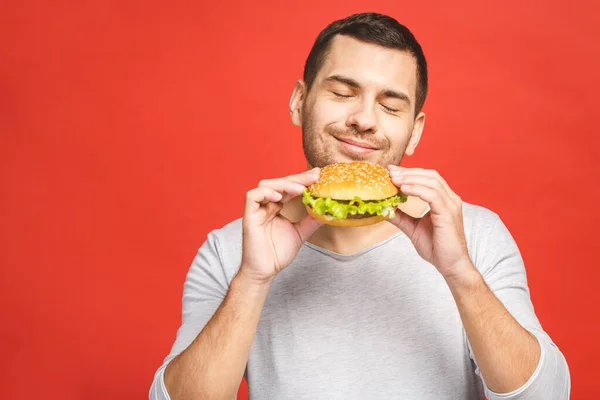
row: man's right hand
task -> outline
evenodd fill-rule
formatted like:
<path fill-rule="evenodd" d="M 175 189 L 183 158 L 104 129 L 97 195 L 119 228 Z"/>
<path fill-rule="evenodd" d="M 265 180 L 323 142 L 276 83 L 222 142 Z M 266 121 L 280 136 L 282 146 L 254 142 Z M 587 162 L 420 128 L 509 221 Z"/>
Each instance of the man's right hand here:
<path fill-rule="evenodd" d="M 278 214 L 285 203 L 295 196 L 301 195 L 305 188 L 318 180 L 320 170 L 313 170 L 283 178 L 261 181 L 258 187 L 247 193 L 243 222 L 242 262 L 237 275 L 231 282 L 230 289 L 218 308 L 190 345 L 169 362 L 164 372 L 164 385 L 171 399 L 192 398 L 209 398 L 230 399 L 235 397 L 246 367 L 250 350 L 269 288 L 269 284 L 280 271 L 293 261 L 303 243 L 322 224 L 308 215 L 294 224 Z M 196 321 L 189 321 L 191 325 L 196 326 Z"/>
<path fill-rule="evenodd" d="M 270 283 L 277 274 L 293 261 L 304 241 L 312 235 L 322 224 L 308 215 L 299 221 L 294 223 L 279 214 L 284 204 L 294 197 L 302 194 L 305 188 L 318 180 L 321 171 L 316 168 L 303 173 L 282 178 L 261 181 L 257 188 L 251 190 L 247 193 L 243 221 L 242 261 L 239 274 L 250 282 L 260 284 Z"/>

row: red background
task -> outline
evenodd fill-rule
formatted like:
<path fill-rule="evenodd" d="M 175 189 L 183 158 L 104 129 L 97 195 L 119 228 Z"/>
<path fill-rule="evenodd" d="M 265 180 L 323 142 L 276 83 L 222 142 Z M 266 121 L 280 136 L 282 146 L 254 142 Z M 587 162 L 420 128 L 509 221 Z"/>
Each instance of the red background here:
<path fill-rule="evenodd" d="M 299 171 L 304 167 L 300 131 L 290 124 L 287 107 L 294 81 L 301 76 L 303 64 L 316 35 L 328 22 L 362 10 L 389 13 L 412 29 L 424 48 L 430 65 L 431 93 L 425 107 L 428 119 L 421 147 L 405 165 L 438 169 L 465 201 L 485 206 L 501 214 L 520 246 L 527 265 L 533 300 L 542 324 L 565 354 L 572 372 L 572 399 L 593 399 L 600 368 L 598 307 L 600 191 L 598 114 L 600 7 L 589 2 L 538 2 L 505 1 L 492 6 L 477 0 L 450 2 L 366 2 L 284 2 L 259 5 L 242 2 L 55 1 L 5 0 L 0 6 L 0 102 L 1 230 L 0 329 L 2 397 L 25 399 L 146 399 L 153 375 L 168 352 L 179 324 L 182 286 L 189 264 L 209 231 L 241 216 L 244 193 L 262 179 Z"/>

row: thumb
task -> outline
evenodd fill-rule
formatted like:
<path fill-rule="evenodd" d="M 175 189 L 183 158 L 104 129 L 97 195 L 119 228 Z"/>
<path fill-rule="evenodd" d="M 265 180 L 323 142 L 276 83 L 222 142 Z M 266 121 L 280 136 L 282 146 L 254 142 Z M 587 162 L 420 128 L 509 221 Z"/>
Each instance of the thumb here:
<path fill-rule="evenodd" d="M 303 243 L 305 241 L 324 223 L 315 219 L 309 215 L 305 215 L 302 219 L 298 221 L 293 224 L 299 234 Z"/>
<path fill-rule="evenodd" d="M 407 214 L 398 208 L 394 211 L 396 215 L 392 218 L 388 219 L 387 221 L 395 225 L 405 234 L 410 238 L 413 234 L 416 229 L 419 222 L 419 219 L 411 216 Z"/>

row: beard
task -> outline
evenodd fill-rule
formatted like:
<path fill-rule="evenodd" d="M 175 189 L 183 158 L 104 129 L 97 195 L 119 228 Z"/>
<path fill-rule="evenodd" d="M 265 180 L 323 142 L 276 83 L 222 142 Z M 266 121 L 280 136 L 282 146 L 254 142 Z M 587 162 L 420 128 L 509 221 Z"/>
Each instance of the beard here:
<path fill-rule="evenodd" d="M 360 133 L 355 127 L 346 127 L 342 128 L 331 125 L 326 126 L 323 133 L 319 132 L 316 128 L 310 112 L 305 112 L 302 118 L 302 138 L 304 154 L 308 164 L 312 167 L 317 167 L 321 168 L 327 165 L 341 161 L 341 156 L 332 144 L 336 138 L 350 138 L 367 142 L 377 148 L 378 155 L 377 159 L 368 160 L 383 166 L 392 165 L 399 165 L 403 157 L 408 146 L 408 141 L 404 144 L 404 148 L 400 151 L 394 151 L 390 149 L 389 142 L 376 139 L 373 134 Z M 366 161 L 364 157 L 356 154 L 343 155 L 349 158 L 353 161 Z"/>

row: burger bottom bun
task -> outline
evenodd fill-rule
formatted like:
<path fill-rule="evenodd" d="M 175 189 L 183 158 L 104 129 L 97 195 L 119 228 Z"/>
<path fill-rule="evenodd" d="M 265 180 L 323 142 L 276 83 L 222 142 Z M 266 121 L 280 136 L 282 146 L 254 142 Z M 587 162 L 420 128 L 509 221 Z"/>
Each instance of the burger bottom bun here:
<path fill-rule="evenodd" d="M 352 227 L 366 226 L 378 223 L 386 219 L 386 217 L 377 215 L 370 217 L 361 218 L 357 219 L 338 219 L 321 215 L 313 211 L 309 205 L 305 205 L 308 213 L 310 215 L 315 219 L 324 223 L 331 226 Z"/>

